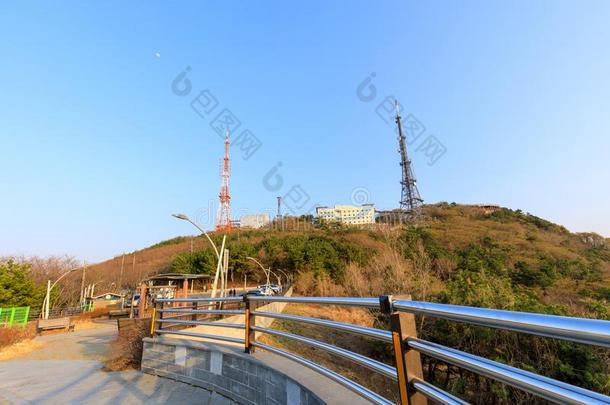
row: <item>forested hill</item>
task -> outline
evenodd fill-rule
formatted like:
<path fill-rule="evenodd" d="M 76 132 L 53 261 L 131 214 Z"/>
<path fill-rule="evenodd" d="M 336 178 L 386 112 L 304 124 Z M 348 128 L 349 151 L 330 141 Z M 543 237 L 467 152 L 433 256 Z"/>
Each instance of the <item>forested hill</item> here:
<path fill-rule="evenodd" d="M 471 305 L 512 309 L 539 304 L 554 306 L 560 312 L 605 318 L 609 317 L 610 283 L 610 252 L 607 239 L 592 233 L 571 233 L 563 227 L 532 215 L 503 208 L 493 209 L 444 203 L 424 207 L 424 218 L 414 225 L 399 227 L 377 226 L 373 229 L 355 229 L 335 225 L 307 226 L 287 219 L 284 231 L 273 230 L 235 231 L 228 236 L 227 245 L 231 253 L 231 268 L 236 278 L 247 272 L 254 278 L 260 275 L 244 257 L 257 256 L 265 265 L 301 274 L 301 290 L 308 293 L 318 293 L 325 289 L 337 294 L 370 295 L 385 293 L 409 292 L 420 298 L 442 300 Z M 133 284 L 147 274 L 170 271 L 185 272 L 211 272 L 215 269 L 213 253 L 204 237 L 186 238 L 180 237 L 95 265 L 87 271 L 91 281 L 97 281 L 100 289 L 109 288 L 120 279 L 120 270 L 123 266 L 123 284 Z M 219 242 L 220 235 L 212 235 Z"/>

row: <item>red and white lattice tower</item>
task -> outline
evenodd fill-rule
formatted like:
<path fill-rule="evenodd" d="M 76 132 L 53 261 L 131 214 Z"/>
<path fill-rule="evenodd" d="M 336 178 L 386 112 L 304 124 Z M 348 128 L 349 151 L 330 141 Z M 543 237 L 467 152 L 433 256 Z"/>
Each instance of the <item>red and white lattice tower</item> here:
<path fill-rule="evenodd" d="M 229 139 L 229 132 L 227 129 L 225 140 L 225 153 L 224 158 L 221 164 L 221 187 L 219 196 L 220 204 L 216 224 L 216 231 L 222 231 L 231 230 L 232 224 L 230 202 L 231 199 L 229 187 L 230 171 L 229 148 L 230 144 Z"/>

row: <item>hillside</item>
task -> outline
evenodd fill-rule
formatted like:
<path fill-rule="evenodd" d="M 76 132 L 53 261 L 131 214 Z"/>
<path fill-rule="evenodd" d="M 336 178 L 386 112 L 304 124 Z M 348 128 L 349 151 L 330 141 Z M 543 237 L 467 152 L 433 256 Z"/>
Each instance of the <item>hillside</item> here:
<path fill-rule="evenodd" d="M 507 287 L 527 291 L 544 303 L 567 305 L 571 311 L 580 312 L 593 301 L 608 298 L 610 283 L 610 252 L 607 239 L 595 234 L 570 233 L 565 228 L 534 216 L 506 209 L 489 212 L 477 207 L 449 204 L 425 206 L 425 218 L 415 225 L 403 228 L 380 225 L 370 230 L 347 228 L 338 226 L 310 227 L 304 232 L 300 223 L 298 232 L 288 223 L 285 231 L 269 230 L 237 230 L 228 236 L 227 245 L 231 251 L 232 267 L 238 277 L 242 271 L 251 271 L 253 276 L 257 276 L 255 269 L 243 261 L 244 256 L 257 255 L 266 265 L 294 272 L 314 271 L 315 277 L 303 289 L 310 293 L 325 280 L 328 288 L 338 289 L 336 293 L 366 295 L 405 291 L 418 295 L 427 295 L 440 293 L 455 275 L 461 261 L 482 260 L 476 265 L 490 267 L 507 280 Z M 203 237 L 179 237 L 124 255 L 122 286 L 134 286 L 137 280 L 148 275 L 167 271 L 212 272 L 215 267 L 208 241 Z M 88 282 L 98 282 L 98 290 L 117 289 L 121 271 L 122 255 L 90 267 L 87 273 Z M 404 278 L 413 272 L 421 279 L 413 284 Z M 378 278 L 379 272 L 391 270 L 393 278 Z M 318 257 L 310 249 L 321 248 Z M 211 235 L 219 243 L 220 235 Z M 352 277 L 368 281 L 360 282 Z"/>
<path fill-rule="evenodd" d="M 244 274 L 262 281 L 263 275 L 245 256 L 255 256 L 268 267 L 294 273 L 296 294 L 335 296 L 375 296 L 381 294 L 411 294 L 414 299 L 511 310 L 610 319 L 610 252 L 607 239 L 593 233 L 571 233 L 561 226 L 519 211 L 442 203 L 424 207 L 424 218 L 416 224 L 401 226 L 376 225 L 373 229 L 354 229 L 331 224 L 315 226 L 291 219 L 283 230 L 233 231 L 226 240 L 231 253 L 230 268 L 238 283 Z M 599 392 L 610 393 L 610 351 L 520 334 L 427 319 L 418 319 L 419 334 L 436 342 L 501 361 Z M 123 286 L 135 286 L 136 281 L 149 274 L 169 271 L 211 274 L 215 268 L 214 254 L 204 237 L 172 239 L 125 256 Z M 537 402 L 530 396 L 424 357 L 425 378 L 475 403 L 528 403 Z M 390 362 L 392 358 L 389 348 L 369 341 L 287 322 L 277 322 L 276 327 L 321 339 Z M 365 385 L 374 386 L 391 396 L 392 387 L 384 380 L 355 370 L 348 364 L 319 352 L 275 337 L 273 343 L 311 358 L 347 375 Z M 339 308 L 316 309 L 302 305 L 290 305 L 287 311 L 307 316 L 316 316 L 386 328 L 385 319 L 372 312 Z M 122 257 L 117 257 L 89 268 L 87 278 L 98 283 L 98 289 L 118 288 Z M 218 243 L 221 235 L 212 235 Z"/>

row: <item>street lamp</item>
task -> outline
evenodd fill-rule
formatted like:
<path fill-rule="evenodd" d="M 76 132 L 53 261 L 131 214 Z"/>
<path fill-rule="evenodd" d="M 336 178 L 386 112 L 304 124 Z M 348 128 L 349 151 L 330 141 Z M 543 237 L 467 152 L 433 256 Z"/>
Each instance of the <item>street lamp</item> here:
<path fill-rule="evenodd" d="M 69 274 L 75 271 L 85 269 L 85 266 L 75 268 L 67 271 L 60 276 L 52 285 L 49 279 L 47 285 L 47 290 L 43 304 L 43 319 L 48 319 L 50 307 L 50 295 L 51 291 L 59 281 Z"/>
<path fill-rule="evenodd" d="M 219 261 L 220 259 L 220 254 L 215 244 L 210 237 L 207 232 L 196 223 L 190 219 L 187 215 L 183 214 L 172 214 L 172 216 L 178 219 L 186 221 L 190 223 L 194 226 L 204 235 L 205 235 L 208 240 L 212 246 L 215 252 L 218 259 Z"/>
<path fill-rule="evenodd" d="M 290 283 L 290 278 L 288 274 L 283 270 L 281 269 L 277 269 L 277 271 L 281 272 L 285 277 L 286 278 L 286 282 L 289 283 Z"/>
<path fill-rule="evenodd" d="M 198 229 L 208 240 L 212 246 L 214 250 L 218 260 L 217 265 L 211 297 L 212 298 L 216 298 L 216 292 L 219 274 L 220 270 L 221 270 L 222 260 L 221 256 L 224 251 L 226 236 L 223 236 L 223 239 L 220 251 L 217 248 L 215 244 L 210 237 L 207 232 L 196 223 L 190 219 L 187 215 L 183 214 L 172 214 L 172 216 L 178 219 L 186 221 L 190 223 Z"/>
<path fill-rule="evenodd" d="M 265 274 L 267 278 L 267 285 L 271 284 L 270 283 L 269 276 L 270 269 L 265 269 L 265 268 L 259 261 L 252 257 L 247 257 L 245 258 L 253 261 L 257 264 L 258 264 Z"/>

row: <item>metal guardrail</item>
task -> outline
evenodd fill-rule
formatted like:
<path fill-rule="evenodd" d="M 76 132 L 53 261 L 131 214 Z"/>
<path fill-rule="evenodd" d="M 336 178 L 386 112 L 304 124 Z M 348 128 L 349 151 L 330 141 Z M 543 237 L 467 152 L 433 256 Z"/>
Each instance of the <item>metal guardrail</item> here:
<path fill-rule="evenodd" d="M 375 392 L 319 364 L 256 340 L 256 332 L 282 337 L 329 353 L 375 372 L 397 383 L 397 390 L 402 404 L 418 405 L 426 403 L 426 399 L 442 404 L 463 405 L 465 401 L 425 381 L 421 369 L 420 353 L 519 389 L 553 402 L 564 404 L 610 404 L 610 397 L 591 391 L 468 353 L 417 338 L 414 315 L 422 315 L 483 326 L 560 339 L 580 343 L 610 348 L 610 321 L 597 320 L 422 302 L 400 299 L 393 300 L 390 295 L 377 298 L 338 297 L 293 297 L 247 295 L 243 297 L 177 299 L 162 299 L 155 302 L 151 334 L 172 334 L 190 337 L 211 339 L 243 344 L 246 352 L 251 353 L 258 348 L 280 355 L 312 369 L 339 383 L 375 404 L 391 404 L 389 400 Z M 363 336 L 392 344 L 394 351 L 395 367 L 339 347 L 310 338 L 266 327 L 256 326 L 256 317 L 266 317 L 314 325 Z M 318 305 L 338 305 L 380 310 L 390 318 L 391 327 L 389 331 L 329 320 L 256 310 L 257 304 L 270 302 L 298 303 Z M 187 330 L 168 330 L 163 327 L 165 323 L 189 326 L 208 326 L 244 329 L 244 339 L 239 338 L 191 332 Z M 231 315 L 244 315 L 244 323 L 226 323 L 197 320 L 200 314 Z M 245 310 L 198 309 L 198 303 L 235 302 L 244 301 Z M 163 318 L 164 314 L 178 313 L 180 317 L 191 315 L 191 319 Z M 191 302 L 192 309 L 184 306 L 168 307 L 164 305 L 183 305 Z"/>
<path fill-rule="evenodd" d="M 416 314 L 430 316 L 443 319 L 520 332 L 565 340 L 592 345 L 610 347 L 610 329 L 608 321 L 520 312 L 442 304 L 403 300 L 399 300 L 392 303 L 395 309 Z"/>

